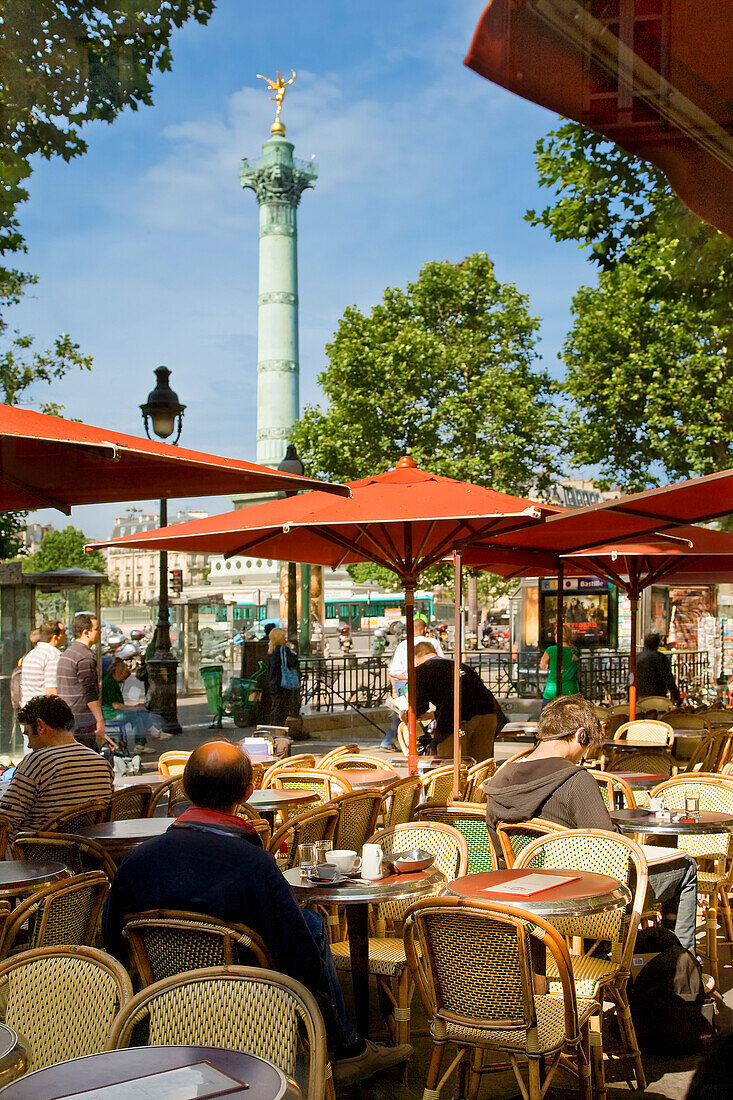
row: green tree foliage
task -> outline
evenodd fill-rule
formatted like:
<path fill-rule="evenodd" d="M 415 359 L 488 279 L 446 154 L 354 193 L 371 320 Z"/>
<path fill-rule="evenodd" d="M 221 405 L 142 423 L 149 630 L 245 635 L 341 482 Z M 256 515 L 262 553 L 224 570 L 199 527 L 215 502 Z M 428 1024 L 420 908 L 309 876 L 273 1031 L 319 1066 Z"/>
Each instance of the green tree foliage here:
<path fill-rule="evenodd" d="M 101 573 L 106 572 L 106 562 L 100 550 L 85 553 L 84 548 L 91 540 L 82 531 L 71 526 L 59 530 L 54 529 L 44 535 L 38 551 L 24 559 L 22 571 L 34 573 L 71 568 L 81 568 Z"/>
<path fill-rule="evenodd" d="M 419 465 L 441 474 L 520 494 L 545 485 L 557 467 L 558 418 L 554 406 L 554 384 L 548 375 L 534 367 L 537 320 L 528 313 L 528 299 L 512 284 L 499 282 L 487 254 L 478 252 L 459 263 L 427 262 L 415 283 L 385 290 L 382 301 L 367 314 L 352 306 L 347 309 L 327 350 L 329 364 L 318 377 L 329 407 L 307 406 L 291 435 L 310 475 L 348 480 L 386 470 L 409 452 Z"/>
<path fill-rule="evenodd" d="M 536 151 L 541 184 L 556 191 L 554 202 L 539 213 L 528 211 L 528 220 L 544 226 L 559 241 L 576 240 L 599 271 L 597 285 L 581 287 L 573 299 L 573 325 L 561 355 L 567 367 L 565 389 L 575 404 L 569 420 L 569 446 L 573 463 L 599 466 L 598 485 L 635 491 L 667 481 L 706 473 L 733 465 L 733 399 L 730 390 L 733 342 L 730 288 L 733 275 L 733 243 L 687 210 L 669 187 L 661 173 L 572 122 L 539 141 Z"/>
<path fill-rule="evenodd" d="M 84 153 L 87 147 L 81 133 L 84 124 L 94 120 L 110 122 L 124 109 L 152 103 L 152 74 L 171 69 L 171 33 L 191 18 L 205 24 L 214 9 L 214 0 L 25 0 L 0 0 L 0 256 L 26 251 L 16 208 L 28 198 L 27 184 L 35 158 L 61 157 L 67 161 Z M 3 265 L 0 269 L 0 388 L 7 403 L 15 403 L 32 382 L 57 380 L 73 368 L 90 369 L 92 361 L 66 333 L 59 336 L 46 351 L 33 349 L 33 338 L 8 328 L 6 313 L 37 280 L 35 276 Z"/>
<path fill-rule="evenodd" d="M 23 545 L 23 536 L 26 523 L 27 512 L 0 512 L 0 562 L 17 557 L 21 552 Z"/>

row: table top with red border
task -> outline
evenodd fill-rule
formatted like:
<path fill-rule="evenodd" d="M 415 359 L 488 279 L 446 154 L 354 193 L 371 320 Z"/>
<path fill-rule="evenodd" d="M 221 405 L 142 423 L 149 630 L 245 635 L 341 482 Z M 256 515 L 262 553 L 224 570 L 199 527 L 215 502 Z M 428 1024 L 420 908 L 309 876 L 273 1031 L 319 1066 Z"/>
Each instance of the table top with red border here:
<path fill-rule="evenodd" d="M 549 916 L 586 915 L 621 906 L 626 906 L 632 898 L 628 888 L 614 877 L 581 870 L 557 868 L 545 869 L 523 868 L 513 868 L 464 876 L 449 883 L 445 893 L 469 898 L 516 905 Z M 498 887 L 525 878 L 530 875 L 546 877 L 572 876 L 572 880 L 531 895 L 492 891 L 492 887 Z"/>

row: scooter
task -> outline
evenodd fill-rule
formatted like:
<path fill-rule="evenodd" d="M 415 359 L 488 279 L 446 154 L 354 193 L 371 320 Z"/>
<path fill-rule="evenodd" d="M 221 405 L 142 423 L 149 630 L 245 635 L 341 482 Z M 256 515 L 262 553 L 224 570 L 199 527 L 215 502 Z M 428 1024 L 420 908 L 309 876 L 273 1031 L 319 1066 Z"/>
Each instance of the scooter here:
<path fill-rule="evenodd" d="M 340 649 L 345 653 L 349 653 L 353 648 L 353 640 L 350 634 L 350 626 L 344 625 L 339 627 L 339 634 L 338 638 Z"/>

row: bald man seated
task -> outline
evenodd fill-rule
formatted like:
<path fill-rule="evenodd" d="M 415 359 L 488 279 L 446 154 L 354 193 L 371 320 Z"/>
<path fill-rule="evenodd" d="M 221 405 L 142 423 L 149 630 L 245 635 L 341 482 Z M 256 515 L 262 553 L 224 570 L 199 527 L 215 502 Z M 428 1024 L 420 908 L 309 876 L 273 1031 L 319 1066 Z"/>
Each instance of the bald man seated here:
<path fill-rule="evenodd" d="M 201 745 L 190 755 L 183 774 L 183 786 L 192 806 L 181 814 L 163 835 L 139 845 L 124 858 L 113 881 L 103 915 L 103 936 L 106 949 L 122 961 L 128 961 L 121 928 L 127 914 L 153 909 L 175 909 L 200 912 L 227 922 L 246 924 L 260 935 L 270 951 L 275 969 L 301 982 L 315 995 L 323 1013 L 336 1082 L 349 1085 L 408 1059 L 413 1051 L 411 1045 L 387 1046 L 360 1039 L 348 1014 L 333 963 L 324 919 L 308 910 L 300 910 L 272 855 L 263 850 L 260 837 L 246 820 L 235 816 L 237 806 L 253 794 L 251 761 L 239 747 L 222 739 Z"/>

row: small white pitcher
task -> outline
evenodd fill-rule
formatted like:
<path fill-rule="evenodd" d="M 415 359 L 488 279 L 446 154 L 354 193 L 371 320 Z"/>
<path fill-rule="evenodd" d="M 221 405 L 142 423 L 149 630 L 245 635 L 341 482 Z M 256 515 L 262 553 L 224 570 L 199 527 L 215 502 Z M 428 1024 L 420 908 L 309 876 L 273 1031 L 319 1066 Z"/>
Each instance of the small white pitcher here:
<path fill-rule="evenodd" d="M 362 865 L 361 874 L 363 878 L 370 879 L 378 879 L 382 877 L 383 871 L 383 851 L 380 845 L 376 844 L 364 844 L 362 851 Z"/>

